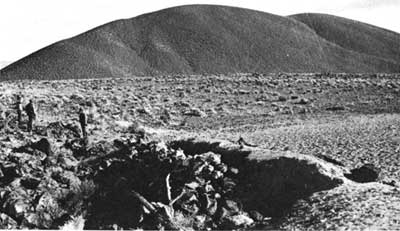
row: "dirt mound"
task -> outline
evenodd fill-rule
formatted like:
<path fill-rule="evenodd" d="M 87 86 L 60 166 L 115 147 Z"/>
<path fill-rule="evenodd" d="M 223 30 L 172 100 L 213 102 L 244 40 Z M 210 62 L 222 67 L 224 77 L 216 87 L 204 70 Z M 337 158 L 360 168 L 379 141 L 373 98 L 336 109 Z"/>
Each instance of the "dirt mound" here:
<path fill-rule="evenodd" d="M 263 73 L 278 72 L 396 72 L 400 71 L 399 56 L 399 35 L 393 32 L 388 34 L 384 29 L 367 27 L 363 24 L 349 20 L 344 20 L 350 30 L 341 31 L 343 35 L 337 37 L 352 42 L 341 46 L 334 43 L 318 30 L 314 30 L 313 25 L 306 26 L 303 22 L 294 19 L 252 10 L 223 6 L 207 5 L 189 5 L 167 9 L 125 20 L 118 20 L 99 27 L 72 38 L 58 42 L 42 49 L 10 65 L 0 71 L 0 79 L 56 79 L 122 77 L 171 74 L 209 74 L 248 72 L 259 72 Z M 328 22 L 322 25 L 330 31 L 337 31 L 336 24 Z M 364 39 L 367 33 L 373 33 L 373 39 Z M 363 29 L 363 34 L 357 32 L 359 28 Z M 362 38 L 354 37 L 355 33 Z M 368 52 L 373 48 L 375 52 Z"/>

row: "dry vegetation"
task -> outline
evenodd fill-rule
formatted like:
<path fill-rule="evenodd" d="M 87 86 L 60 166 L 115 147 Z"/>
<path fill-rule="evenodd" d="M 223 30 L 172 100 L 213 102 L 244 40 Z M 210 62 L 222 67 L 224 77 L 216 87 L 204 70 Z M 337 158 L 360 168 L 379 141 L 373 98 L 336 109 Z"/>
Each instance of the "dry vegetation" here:
<path fill-rule="evenodd" d="M 171 206 L 174 215 L 166 218 L 178 227 L 193 228 L 310 228 L 372 228 L 376 227 L 397 228 L 399 224 L 392 219 L 399 211 L 398 181 L 400 169 L 397 162 L 400 142 L 399 131 L 400 123 L 399 108 L 400 81 L 397 75 L 303 74 L 279 74 L 273 75 L 240 74 L 232 76 L 171 76 L 84 80 L 0 82 L 0 102 L 4 118 L 1 133 L 2 170 L 7 178 L 7 168 L 30 162 L 9 183 L 2 180 L 2 191 L 17 189 L 14 200 L 1 195 L 0 202 L 9 204 L 1 210 L 2 226 L 52 228 L 62 224 L 59 217 L 45 217 L 53 208 L 41 200 L 47 207 L 43 209 L 31 197 L 43 198 L 43 192 L 66 202 L 57 205 L 57 209 L 68 215 L 63 220 L 76 219 L 91 228 L 138 228 L 126 213 L 140 220 L 141 213 L 131 211 L 138 203 L 131 194 L 113 192 L 109 182 L 119 182 L 120 177 L 128 179 L 124 184 L 134 188 L 152 202 L 167 203 L 165 190 L 165 175 L 179 167 L 192 174 L 186 165 L 164 165 L 162 160 L 156 167 L 164 166 L 158 175 L 144 178 L 154 186 L 138 186 L 137 174 L 130 166 L 141 166 L 142 153 L 174 159 L 181 148 L 189 160 L 197 153 L 202 159 L 210 152 L 222 157 L 222 163 L 237 169 L 240 174 L 233 176 L 225 173 L 236 185 L 235 194 L 224 194 L 224 189 L 211 184 L 223 197 L 242 205 L 236 212 L 216 218 L 208 213 L 187 213 L 184 202 Z M 37 127 L 32 135 L 26 134 L 24 124 L 21 132 L 15 129 L 15 113 L 11 106 L 17 94 L 34 99 L 38 109 Z M 372 164 L 381 171 L 376 183 L 361 184 L 350 181 L 345 176 L 350 170 L 368 163 Z M 77 113 L 79 106 L 84 106 L 89 116 L 89 138 L 87 147 L 78 136 Z M 180 189 L 191 180 L 203 182 L 197 178 L 182 179 L 172 173 L 172 197 L 179 195 Z M 44 137 L 49 140 L 56 157 L 44 159 L 46 150 L 36 150 L 35 143 Z M 44 216 L 34 220 L 31 210 L 16 206 L 15 199 L 22 196 Z M 144 145 L 131 143 L 142 128 L 150 142 Z M 107 208 L 95 209 L 84 203 L 100 201 L 111 201 Z M 236 144 L 239 137 L 258 148 L 242 148 Z M 255 222 L 258 214 L 271 220 Z M 152 163 L 142 168 L 156 172 Z M 65 191 L 65 185 L 74 185 L 72 192 Z M 206 141 L 186 141 L 193 136 Z M 96 216 L 103 216 L 102 222 L 93 218 L 93 210 Z M 158 228 L 153 222 L 147 223 L 147 228 Z M 228 144 L 211 141 L 212 139 L 225 140 Z M 198 190 L 209 187 L 205 182 Z M 23 191 L 23 187 L 31 187 L 30 191 Z M 56 190 L 51 191 L 47 185 L 52 185 Z M 166 148 L 159 152 L 159 145 Z M 122 202 L 129 206 L 120 207 Z M 15 222 L 6 222 L 6 218 Z"/>

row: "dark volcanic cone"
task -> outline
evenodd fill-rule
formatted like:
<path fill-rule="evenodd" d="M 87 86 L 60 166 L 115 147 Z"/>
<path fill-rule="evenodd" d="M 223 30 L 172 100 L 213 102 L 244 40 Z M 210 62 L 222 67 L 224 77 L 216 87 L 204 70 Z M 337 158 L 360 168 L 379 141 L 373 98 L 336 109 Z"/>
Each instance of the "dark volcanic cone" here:
<path fill-rule="evenodd" d="M 400 35 L 396 33 L 351 20 L 323 15 L 315 15 L 284 17 L 252 10 L 224 6 L 206 5 L 189 5 L 170 8 L 130 19 L 114 21 L 69 39 L 58 42 L 40 50 L 8 66 L 0 71 L 0 80 L 13 79 L 58 79 L 81 78 L 124 77 L 136 75 L 186 74 L 257 72 L 400 72 Z"/>

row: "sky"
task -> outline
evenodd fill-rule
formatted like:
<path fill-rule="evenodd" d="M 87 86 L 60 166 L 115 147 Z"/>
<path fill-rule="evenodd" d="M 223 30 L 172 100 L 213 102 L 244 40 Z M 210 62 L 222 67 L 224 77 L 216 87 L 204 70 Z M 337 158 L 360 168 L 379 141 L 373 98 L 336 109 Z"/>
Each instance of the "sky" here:
<path fill-rule="evenodd" d="M 146 0 L 142 1 L 126 0 L 0 0 L 0 65 L 15 61 L 35 51 L 60 40 L 68 38 L 84 32 L 92 28 L 117 19 L 130 18 L 146 13 L 174 6 L 190 4 L 211 4 L 235 6 L 258 10 L 283 16 L 299 13 L 326 13 L 344 17 L 368 23 L 400 33 L 400 0 L 271 0 L 207 0 L 190 1 L 186 0 Z"/>

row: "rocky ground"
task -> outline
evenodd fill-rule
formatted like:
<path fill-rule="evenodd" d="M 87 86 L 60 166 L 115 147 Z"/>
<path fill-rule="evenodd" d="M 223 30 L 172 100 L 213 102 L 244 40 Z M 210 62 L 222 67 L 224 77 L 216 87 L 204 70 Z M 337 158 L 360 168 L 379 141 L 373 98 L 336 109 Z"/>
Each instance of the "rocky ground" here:
<path fill-rule="evenodd" d="M 400 143 L 399 129 L 400 123 L 399 108 L 400 76 L 380 74 L 368 75 L 328 74 L 276 74 L 272 75 L 246 74 L 227 76 L 170 76 L 88 80 L 0 82 L 0 152 L 1 156 L 0 191 L 0 228 L 88 228 L 93 229 L 134 228 L 201 229 L 286 228 L 309 229 L 348 228 L 400 228 L 398 219 L 400 199 L 397 180 L 400 174 L 398 159 Z M 17 127 L 13 105 L 17 94 L 23 95 L 25 102 L 32 97 L 37 108 L 38 118 L 34 132 L 30 134 L 26 132 L 26 123 Z M 89 116 L 88 139 L 81 139 L 77 113 L 80 106 L 84 107 Z"/>

